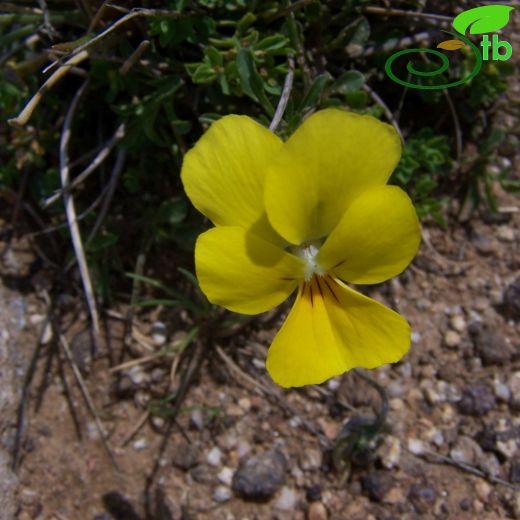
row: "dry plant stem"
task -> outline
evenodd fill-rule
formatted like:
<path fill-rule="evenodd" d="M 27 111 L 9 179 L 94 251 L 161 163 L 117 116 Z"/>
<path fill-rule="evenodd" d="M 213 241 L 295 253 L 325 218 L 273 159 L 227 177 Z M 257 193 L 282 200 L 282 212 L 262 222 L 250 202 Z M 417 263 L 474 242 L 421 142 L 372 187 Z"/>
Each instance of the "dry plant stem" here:
<path fill-rule="evenodd" d="M 405 143 L 404 138 L 399 126 L 388 106 L 383 100 L 372 88 L 365 84 L 363 88 L 370 96 L 373 100 L 383 108 L 385 115 L 396 131 L 399 135 L 402 143 Z"/>
<path fill-rule="evenodd" d="M 133 438 L 146 422 L 150 415 L 150 411 L 146 410 L 140 417 L 137 422 L 125 436 L 118 446 L 122 448 L 128 444 L 132 438 Z"/>
<path fill-rule="evenodd" d="M 46 92 L 50 90 L 70 69 L 83 61 L 89 56 L 87 50 L 76 54 L 70 58 L 52 74 L 49 78 L 38 90 L 35 95 L 31 98 L 22 111 L 16 118 L 9 119 L 8 123 L 14 126 L 24 126 L 29 120 L 32 114 L 42 99 Z"/>
<path fill-rule="evenodd" d="M 86 243 L 89 244 L 98 232 L 106 216 L 116 188 L 119 180 L 120 175 L 123 169 L 126 156 L 126 151 L 120 150 L 117 155 L 110 179 L 103 202 L 101 209 L 94 225 L 87 239 Z"/>
<path fill-rule="evenodd" d="M 75 255 L 79 268 L 92 323 L 95 341 L 99 343 L 99 333 L 100 333 L 98 312 L 92 283 L 84 251 L 77 219 L 73 197 L 70 193 L 64 193 L 64 203 Z M 69 182 L 69 167 L 68 146 L 70 139 L 72 122 L 77 105 L 81 96 L 85 90 L 88 83 L 85 81 L 76 94 L 66 114 L 60 141 L 60 175 L 63 188 L 67 187 Z"/>
<path fill-rule="evenodd" d="M 114 466 L 119 469 L 114 455 L 107 438 L 107 433 L 102 425 L 92 399 L 81 374 L 74 360 L 67 341 L 63 335 L 59 333 L 59 341 L 65 353 L 67 360 L 71 366 L 74 375 L 89 410 L 94 419 L 97 428 L 105 448 Z"/>
<path fill-rule="evenodd" d="M 440 464 L 448 464 L 479 477 L 480 477 L 494 484 L 502 485 L 516 491 L 520 491 L 520 486 L 514 484 L 510 482 L 491 475 L 469 464 L 457 461 L 447 456 L 428 450 L 426 450 L 420 454 L 412 453 L 413 455 L 422 459 L 425 459 L 429 462 Z"/>
<path fill-rule="evenodd" d="M 123 138 L 125 134 L 125 125 L 123 122 L 116 130 L 114 134 L 97 154 L 90 164 L 76 177 L 66 186 L 44 201 L 43 207 L 46 208 L 57 200 L 66 193 L 68 193 L 73 189 L 80 184 L 94 172 L 105 160 L 113 149 Z"/>
<path fill-rule="evenodd" d="M 91 21 L 88 28 L 87 33 L 88 34 L 92 33 L 92 32 L 95 28 L 101 19 L 107 7 L 108 0 L 104 0 L 102 4 L 99 8 L 94 16 Z"/>
<path fill-rule="evenodd" d="M 293 84 L 294 74 L 294 62 L 292 58 L 288 58 L 288 71 L 285 79 L 283 88 L 281 96 L 277 107 L 269 128 L 270 131 L 275 132 L 281 121 L 289 100 Z"/>
<path fill-rule="evenodd" d="M 74 49 L 72 56 L 75 56 L 102 39 L 122 25 L 135 18 L 141 17 L 156 16 L 178 18 L 183 15 L 178 12 L 169 10 L 159 9 L 136 8 L 134 9 L 117 20 L 111 25 L 88 41 Z M 110 4 L 106 5 L 110 7 Z"/>
<path fill-rule="evenodd" d="M 380 7 L 372 6 L 368 6 L 363 9 L 366 13 L 383 15 L 388 16 L 399 16 L 437 20 L 451 24 L 452 20 L 450 16 L 411 11 L 389 8 Z"/>
<path fill-rule="evenodd" d="M 126 75 L 129 71 L 142 56 L 149 46 L 151 42 L 148 40 L 143 40 L 138 46 L 135 50 L 128 58 L 120 68 L 119 70 L 122 75 Z"/>
<path fill-rule="evenodd" d="M 25 375 L 22 387 L 20 401 L 17 412 L 16 432 L 13 450 L 13 457 L 11 466 L 14 472 L 17 470 L 20 460 L 20 455 L 21 441 L 25 424 L 25 412 L 29 395 L 29 389 L 35 373 L 37 363 L 43 343 L 42 341 L 47 327 L 51 322 L 51 315 L 53 311 L 51 302 L 47 295 L 48 310 L 45 319 L 42 323 L 38 340 Z"/>

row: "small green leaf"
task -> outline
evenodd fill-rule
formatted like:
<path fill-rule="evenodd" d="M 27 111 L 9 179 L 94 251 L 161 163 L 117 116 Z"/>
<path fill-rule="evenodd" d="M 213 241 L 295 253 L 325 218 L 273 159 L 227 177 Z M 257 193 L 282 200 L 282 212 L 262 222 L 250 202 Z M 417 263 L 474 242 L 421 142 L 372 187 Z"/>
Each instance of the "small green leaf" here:
<path fill-rule="evenodd" d="M 241 82 L 241 86 L 244 93 L 256 101 L 258 101 L 262 91 L 263 91 L 263 82 L 257 71 L 253 55 L 250 49 L 242 48 L 238 51 L 236 60 L 237 70 Z"/>
<path fill-rule="evenodd" d="M 252 51 L 248 48 L 240 48 L 237 54 L 236 62 L 237 72 L 240 79 L 242 90 L 243 92 L 254 100 L 261 103 L 270 116 L 273 114 L 274 110 L 265 93 L 264 88 L 264 82 L 257 70 Z"/>
<path fill-rule="evenodd" d="M 482 34 L 497 31 L 506 26 L 509 21 L 510 13 L 515 7 L 505 5 L 486 5 L 465 11 L 458 15 L 453 22 L 453 26 L 460 34 L 466 34 L 467 29 L 470 28 L 469 34 Z"/>
<path fill-rule="evenodd" d="M 298 111 L 302 111 L 307 108 L 316 108 L 319 103 L 321 95 L 326 85 L 330 80 L 330 76 L 327 74 L 323 74 L 316 77 L 309 89 L 306 95 L 302 101 L 299 107 Z"/>
<path fill-rule="evenodd" d="M 365 82 L 364 75 L 360 72 L 356 70 L 350 70 L 341 74 L 331 86 L 329 91 L 332 93 L 346 94 L 357 91 L 361 90 Z"/>

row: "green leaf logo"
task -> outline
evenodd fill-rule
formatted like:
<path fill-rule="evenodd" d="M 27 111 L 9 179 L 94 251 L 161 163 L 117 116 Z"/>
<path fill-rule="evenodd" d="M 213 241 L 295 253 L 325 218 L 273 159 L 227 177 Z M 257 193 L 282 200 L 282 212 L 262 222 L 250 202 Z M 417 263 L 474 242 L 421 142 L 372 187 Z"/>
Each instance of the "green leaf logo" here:
<path fill-rule="evenodd" d="M 463 12 L 456 17 L 453 22 L 453 27 L 461 34 L 466 34 L 467 29 L 470 27 L 469 34 L 482 34 L 497 31 L 506 26 L 509 21 L 510 12 L 515 8 L 507 5 L 488 5 L 471 9 Z"/>

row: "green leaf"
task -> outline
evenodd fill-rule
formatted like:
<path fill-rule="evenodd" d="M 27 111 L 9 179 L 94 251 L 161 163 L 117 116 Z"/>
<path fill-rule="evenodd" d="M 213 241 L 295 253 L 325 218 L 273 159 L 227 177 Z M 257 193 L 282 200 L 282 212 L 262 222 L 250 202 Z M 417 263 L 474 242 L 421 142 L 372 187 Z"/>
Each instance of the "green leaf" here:
<path fill-rule="evenodd" d="M 507 25 L 509 21 L 510 12 L 515 8 L 507 5 L 486 5 L 465 11 L 458 15 L 453 22 L 453 26 L 460 34 L 466 34 L 467 29 L 470 28 L 469 34 L 481 34 L 498 31 Z"/>
<path fill-rule="evenodd" d="M 238 51 L 236 60 L 237 70 L 240 80 L 243 92 L 256 101 L 258 101 L 263 91 L 263 82 L 256 68 L 253 55 L 250 49 L 242 48 Z"/>
<path fill-rule="evenodd" d="M 185 198 L 177 197 L 173 197 L 173 198 L 163 201 L 159 208 L 157 216 L 158 222 L 170 225 L 174 225 L 182 221 L 186 217 L 188 209 L 188 205 Z"/>
<path fill-rule="evenodd" d="M 331 93 L 347 94 L 361 90 L 365 82 L 364 75 L 360 72 L 356 70 L 349 70 L 340 75 L 336 81 L 331 85 L 330 90 Z"/>
<path fill-rule="evenodd" d="M 330 80 L 330 76 L 327 74 L 323 74 L 316 77 L 309 89 L 306 95 L 302 101 L 298 109 L 300 112 L 307 108 L 315 108 L 319 103 L 320 98 L 323 91 L 326 85 Z"/>
<path fill-rule="evenodd" d="M 265 93 L 263 80 L 257 71 L 252 51 L 248 48 L 240 48 L 237 54 L 236 63 L 237 71 L 243 92 L 254 100 L 260 103 L 271 117 L 274 113 L 274 110 Z"/>

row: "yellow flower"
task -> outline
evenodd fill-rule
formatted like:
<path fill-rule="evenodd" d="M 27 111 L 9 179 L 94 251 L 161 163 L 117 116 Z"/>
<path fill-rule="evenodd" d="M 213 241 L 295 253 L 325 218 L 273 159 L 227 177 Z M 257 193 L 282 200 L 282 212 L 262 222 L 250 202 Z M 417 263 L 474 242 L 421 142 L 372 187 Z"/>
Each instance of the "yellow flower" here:
<path fill-rule="evenodd" d="M 379 303 L 353 290 L 344 283 L 373 284 L 382 282 L 402 272 L 417 253 L 420 241 L 420 226 L 411 200 L 401 189 L 386 184 L 401 155 L 400 139 L 392 127 L 374 118 L 329 108 L 314 114 L 284 143 L 276 135 L 246 116 L 230 115 L 215 122 L 185 157 L 181 175 L 185 189 L 194 206 L 216 225 L 198 237 L 195 252 L 196 273 L 202 290 L 211 302 L 240 313 L 257 314 L 277 306 L 298 289 L 294 305 L 268 352 L 266 367 L 274 381 L 286 387 L 320 383 L 355 367 L 371 368 L 400 360 L 410 347 L 410 327 L 403 317 Z"/>

